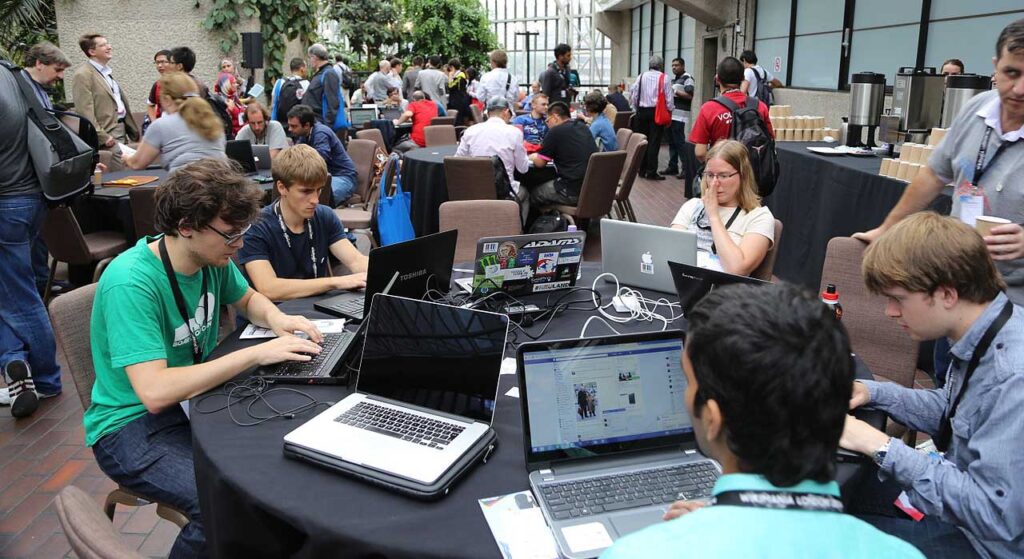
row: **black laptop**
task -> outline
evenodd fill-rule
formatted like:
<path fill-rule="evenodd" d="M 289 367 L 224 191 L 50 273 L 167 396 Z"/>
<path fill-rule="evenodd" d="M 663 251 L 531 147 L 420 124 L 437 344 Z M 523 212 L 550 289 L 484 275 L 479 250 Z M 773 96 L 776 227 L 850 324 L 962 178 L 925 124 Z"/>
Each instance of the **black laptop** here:
<path fill-rule="evenodd" d="M 684 316 L 688 315 L 699 300 L 716 288 L 732 284 L 770 285 L 770 282 L 746 276 L 741 276 L 695 266 L 670 261 L 668 262 Z"/>
<path fill-rule="evenodd" d="M 244 172 L 248 175 L 252 175 L 258 172 L 251 142 L 248 140 L 228 140 L 225 145 L 225 153 L 228 158 L 240 164 Z"/>
<path fill-rule="evenodd" d="M 374 294 L 387 290 L 390 295 L 414 299 L 423 299 L 429 290 L 436 290 L 446 295 L 449 291 L 458 230 L 449 230 L 370 250 L 366 286 L 364 291 L 348 292 L 314 302 L 314 308 L 328 314 L 353 320 L 362 320 Z"/>

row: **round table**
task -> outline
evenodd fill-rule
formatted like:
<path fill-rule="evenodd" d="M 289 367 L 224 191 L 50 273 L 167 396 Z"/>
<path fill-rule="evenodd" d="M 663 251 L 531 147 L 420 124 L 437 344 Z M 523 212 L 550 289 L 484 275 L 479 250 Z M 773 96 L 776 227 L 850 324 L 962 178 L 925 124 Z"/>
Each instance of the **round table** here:
<path fill-rule="evenodd" d="M 501 557 L 477 500 L 529 489 L 523 449 L 520 401 L 504 394 L 516 384 L 515 375 L 501 375 L 493 426 L 498 436 L 498 446 L 486 464 L 478 464 L 438 502 L 419 502 L 283 456 L 283 437 L 315 414 L 301 414 L 293 420 L 272 420 L 255 427 L 237 427 L 224 411 L 203 414 L 198 410 L 218 407 L 223 399 L 215 398 L 200 404 L 192 399 L 191 418 L 198 489 L 210 554 L 215 557 L 373 557 L 460 558 Z M 558 316 L 544 334 L 543 339 L 576 338 L 591 311 L 568 311 Z M 336 402 L 350 393 L 345 386 L 295 386 L 321 401 Z M 282 303 L 282 310 L 315 318 L 326 317 L 312 309 L 313 298 Z M 238 330 L 220 343 L 212 358 L 256 342 L 238 340 Z M 660 324 L 633 322 L 613 325 L 620 333 L 659 330 Z M 580 286 L 590 287 L 600 270 L 600 263 L 584 263 Z M 837 476 L 841 483 L 861 474 L 861 468 L 842 463 Z M 587 331 L 589 337 L 613 334 L 604 325 L 592 323 Z M 606 302 L 610 300 L 615 285 L 602 282 L 596 287 Z M 544 320 L 527 329 L 539 336 Z M 545 295 L 524 297 L 529 302 L 542 303 Z M 670 327 L 684 329 L 686 320 L 681 319 Z M 582 291 L 572 297 L 589 298 Z M 274 400 L 283 407 L 289 402 Z"/>
<path fill-rule="evenodd" d="M 405 153 L 402 166 L 402 188 L 411 193 L 411 219 L 417 236 L 439 232 L 439 206 L 448 200 L 447 186 L 444 167 L 444 157 L 454 156 L 457 149 L 456 144 L 415 149 Z"/>

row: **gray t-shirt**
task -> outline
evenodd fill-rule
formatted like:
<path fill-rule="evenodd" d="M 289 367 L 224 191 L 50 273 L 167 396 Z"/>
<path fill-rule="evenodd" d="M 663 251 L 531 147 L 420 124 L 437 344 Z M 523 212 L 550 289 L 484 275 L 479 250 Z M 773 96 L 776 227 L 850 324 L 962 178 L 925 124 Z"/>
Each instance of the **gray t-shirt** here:
<path fill-rule="evenodd" d="M 165 113 L 162 117 L 153 122 L 148 128 L 144 138 L 144 142 L 158 149 L 161 155 L 162 164 L 167 170 L 172 170 L 198 160 L 210 157 L 225 158 L 225 140 L 223 136 L 213 141 L 207 140 L 189 128 L 186 122 L 176 113 Z"/>
<path fill-rule="evenodd" d="M 26 115 L 27 107 L 18 86 L 14 74 L 5 68 L 0 68 L 0 120 L 4 125 L 4 133 L 0 135 L 0 196 L 12 196 L 39 193 L 41 189 L 30 158 L 27 141 L 28 120 Z"/>
<path fill-rule="evenodd" d="M 430 68 L 422 69 L 417 77 L 415 89 L 419 89 L 429 96 L 431 100 L 438 101 L 446 108 L 448 101 L 448 96 L 446 90 L 448 79 L 444 73 L 436 69 Z"/>
<path fill-rule="evenodd" d="M 997 91 L 989 91 L 973 97 L 956 118 L 945 137 L 936 148 L 927 164 L 941 179 L 954 187 L 952 216 L 960 217 L 962 197 L 969 196 L 977 158 L 985 130 L 989 127 L 981 113 L 999 116 L 1001 106 Z M 982 179 L 980 183 L 984 198 L 984 214 L 1008 219 L 1014 223 L 1024 223 L 1024 142 L 1022 131 L 1011 131 L 1004 136 L 997 128 L 990 135 Z M 1024 259 L 1008 261 L 997 261 L 996 265 L 1008 285 L 1008 296 L 1016 305 L 1024 305 Z M 994 162 L 990 162 L 1002 143 L 1010 142 Z"/>
<path fill-rule="evenodd" d="M 247 124 L 243 126 L 236 136 L 236 140 L 249 140 L 253 144 L 267 145 L 272 149 L 283 149 L 288 147 L 287 136 L 281 123 L 277 121 L 269 120 L 265 129 L 263 137 L 257 138 L 251 127 Z"/>

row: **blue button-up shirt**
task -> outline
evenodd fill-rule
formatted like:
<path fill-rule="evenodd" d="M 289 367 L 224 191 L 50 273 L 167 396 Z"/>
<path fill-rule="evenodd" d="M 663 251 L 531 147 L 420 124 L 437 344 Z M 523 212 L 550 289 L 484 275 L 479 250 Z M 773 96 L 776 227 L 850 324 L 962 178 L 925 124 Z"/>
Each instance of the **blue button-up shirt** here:
<path fill-rule="evenodd" d="M 892 478 L 903 487 L 917 509 L 961 528 L 977 551 L 985 557 L 1024 557 L 1024 309 L 1015 306 L 1013 314 L 994 339 L 974 372 L 953 419 L 951 445 L 943 458 L 936 453 L 924 454 L 894 439 L 880 470 L 880 478 Z M 1001 292 L 951 349 L 952 363 L 946 387 L 932 390 L 910 389 L 891 383 L 863 381 L 870 391 L 872 407 L 885 411 L 893 419 L 913 429 L 934 435 L 962 384 L 967 365 L 980 339 L 1008 301 Z"/>
<path fill-rule="evenodd" d="M 322 156 L 326 163 L 330 176 L 345 176 L 355 179 L 357 173 L 354 164 L 334 132 L 326 125 L 316 122 L 313 127 L 308 137 L 301 136 L 296 139 L 296 143 L 310 145 Z"/>

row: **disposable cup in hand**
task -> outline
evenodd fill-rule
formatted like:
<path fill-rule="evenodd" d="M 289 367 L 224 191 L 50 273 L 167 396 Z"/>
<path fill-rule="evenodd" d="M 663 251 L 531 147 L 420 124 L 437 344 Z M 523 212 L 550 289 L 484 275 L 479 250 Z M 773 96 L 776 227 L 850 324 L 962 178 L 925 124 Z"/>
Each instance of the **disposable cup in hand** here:
<path fill-rule="evenodd" d="M 998 217 L 990 216 L 979 216 L 976 218 L 975 229 L 983 236 L 991 235 L 991 228 L 1001 225 L 1010 224 L 1010 220 Z"/>

